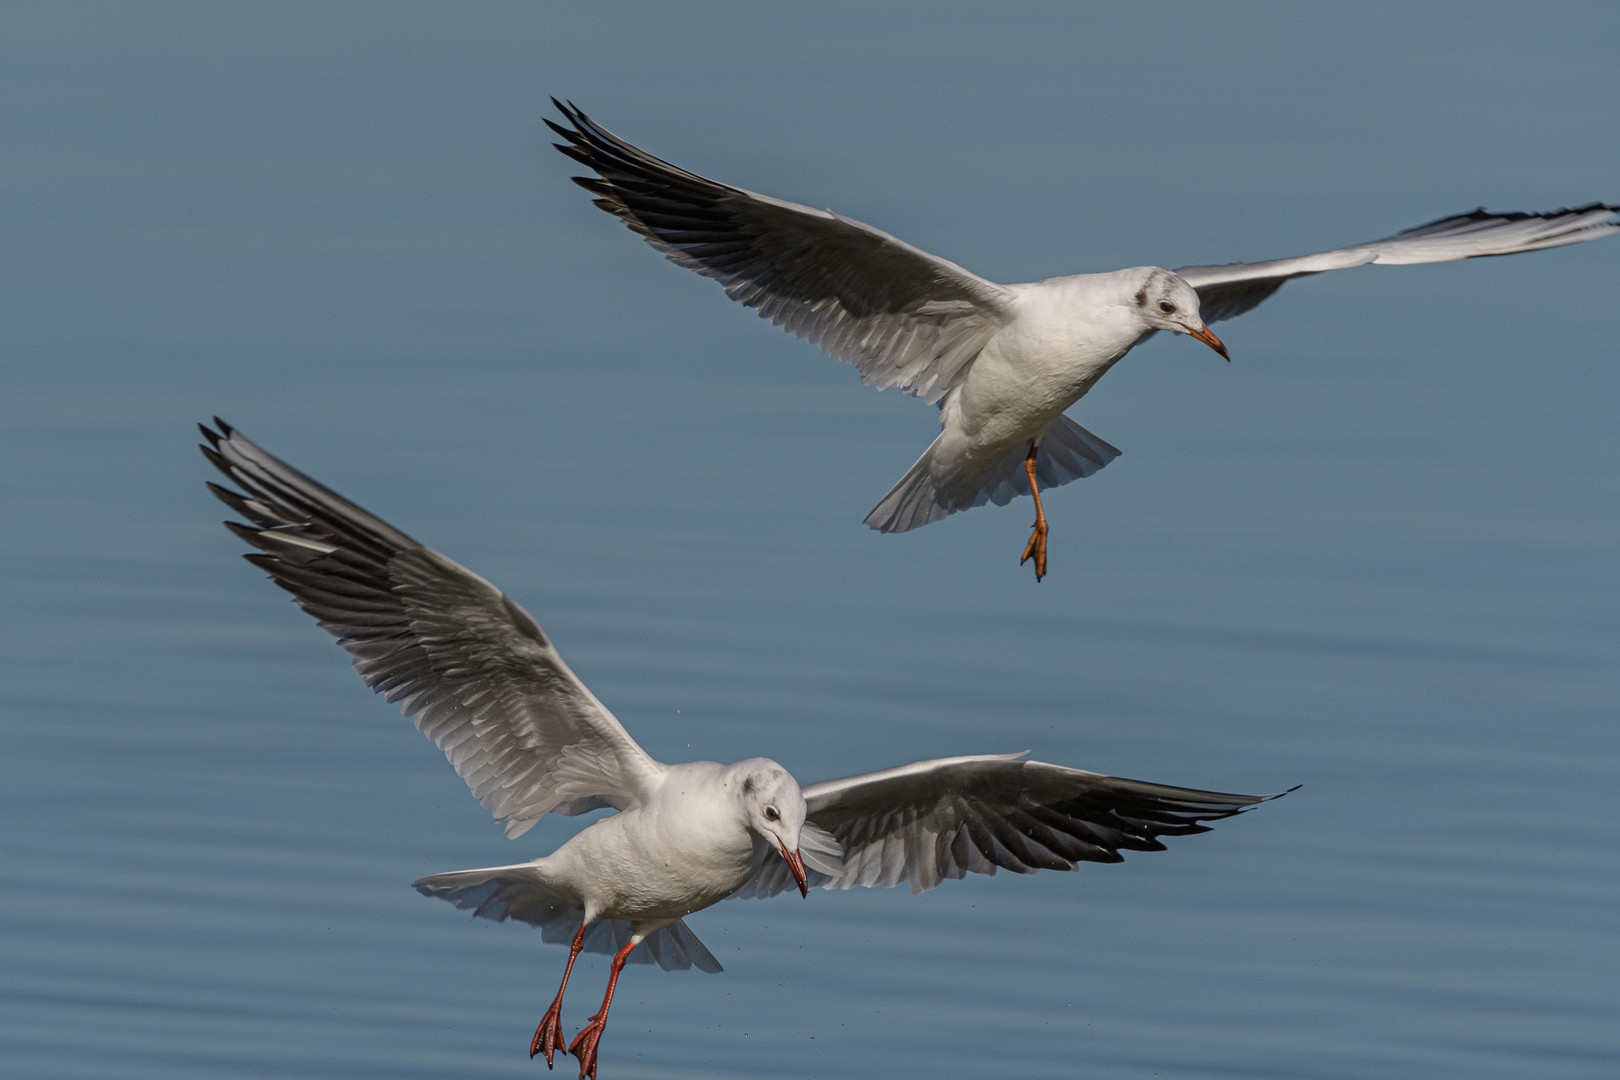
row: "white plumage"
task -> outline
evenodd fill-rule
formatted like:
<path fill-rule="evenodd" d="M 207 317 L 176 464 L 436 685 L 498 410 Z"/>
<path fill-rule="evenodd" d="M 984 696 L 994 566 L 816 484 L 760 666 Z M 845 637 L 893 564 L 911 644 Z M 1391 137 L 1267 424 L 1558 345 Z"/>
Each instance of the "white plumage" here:
<path fill-rule="evenodd" d="M 302 474 L 216 419 L 202 450 L 239 491 L 210 483 L 215 494 L 248 522 L 226 525 L 256 550 L 247 555 L 346 648 L 365 683 L 395 702 L 440 748 L 510 837 L 520 835 L 547 811 L 571 815 L 605 806 L 620 811 L 590 824 L 548 856 L 523 863 L 429 875 L 415 888 L 494 920 L 514 919 L 540 926 L 545 941 L 572 943 L 563 983 L 530 1044 L 549 1061 L 564 1046 L 580 1058 L 581 1077 L 595 1074 L 596 1050 L 620 970 L 631 959 L 714 972 L 721 967 L 682 919 L 731 895 L 770 896 L 787 888 L 909 885 L 915 893 L 970 872 L 1073 870 L 1083 861 L 1118 862 L 1121 850 L 1162 851 L 1161 836 L 1191 834 L 1269 798 L 1162 786 L 1002 755 L 948 758 L 802 787 L 771 759 L 663 764 L 651 758 L 567 666 L 535 620 L 496 587 Z M 603 1006 L 570 1045 L 563 1042 L 559 1010 L 575 956 L 585 950 L 615 953 Z"/>
<path fill-rule="evenodd" d="M 1599 203 L 1543 214 L 1475 212 L 1447 217 L 1384 239 L 1296 258 L 1169 270 L 1141 267 L 1012 285 L 996 284 L 856 220 L 726 185 L 676 167 L 617 137 L 574 107 L 554 101 L 568 124 L 546 123 L 567 141 L 557 148 L 597 174 L 575 178 L 597 201 L 674 262 L 720 282 L 729 296 L 859 371 L 863 381 L 880 389 L 893 386 L 939 405 L 942 433 L 865 520 L 885 533 L 907 531 L 964 509 L 1033 494 L 1038 518 L 1023 559 L 1035 558 L 1037 580 L 1045 573 L 1046 524 L 1038 490 L 1094 473 L 1120 452 L 1062 415 L 1135 345 L 1158 330 L 1189 334 L 1227 355 L 1207 325 L 1251 310 L 1292 278 L 1368 264 L 1403 265 L 1525 252 L 1595 239 L 1620 230 L 1619 207 Z"/>

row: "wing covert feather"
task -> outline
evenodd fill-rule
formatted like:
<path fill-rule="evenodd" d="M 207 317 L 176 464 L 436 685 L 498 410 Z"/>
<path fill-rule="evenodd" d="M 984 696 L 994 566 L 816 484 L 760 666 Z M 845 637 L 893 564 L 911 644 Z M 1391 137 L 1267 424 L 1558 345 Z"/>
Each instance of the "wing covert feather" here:
<path fill-rule="evenodd" d="M 859 221 L 716 182 L 676 167 L 615 136 L 572 105 L 552 100 L 570 126 L 545 121 L 565 141 L 556 148 L 597 173 L 574 181 L 596 196 L 596 205 L 619 218 L 673 262 L 719 282 L 730 297 L 859 371 L 864 382 L 882 389 L 893 385 L 933 403 L 944 397 L 991 337 L 1010 319 L 1010 291 Z"/>
<path fill-rule="evenodd" d="M 532 616 L 486 580 L 435 552 L 277 459 L 216 418 L 217 432 L 202 426 L 205 456 L 243 492 L 208 484 L 215 495 L 252 524 L 226 522 L 228 529 L 258 550 L 244 557 L 260 567 L 352 655 L 353 665 L 367 685 L 393 703 L 439 746 L 475 795 L 514 838 L 548 812 L 573 814 L 603 806 L 624 807 L 644 791 L 646 780 L 660 768 L 570 670 Z"/>

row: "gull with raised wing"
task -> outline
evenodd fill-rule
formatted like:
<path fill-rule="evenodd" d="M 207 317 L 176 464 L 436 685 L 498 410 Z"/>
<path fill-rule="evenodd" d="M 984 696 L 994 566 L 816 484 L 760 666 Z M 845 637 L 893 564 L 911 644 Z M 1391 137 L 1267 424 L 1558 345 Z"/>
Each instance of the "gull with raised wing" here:
<path fill-rule="evenodd" d="M 1620 230 L 1616 207 L 1600 203 L 1540 214 L 1475 212 L 1446 217 L 1383 239 L 1296 258 L 1169 270 L 1148 266 L 1007 285 L 994 283 L 857 220 L 712 181 L 663 161 L 612 134 L 572 105 L 553 100 L 568 125 L 546 121 L 565 141 L 556 147 L 596 173 L 574 180 L 672 262 L 718 281 L 730 297 L 859 371 L 863 381 L 880 389 L 894 386 L 939 406 L 940 435 L 864 520 L 876 530 L 900 533 L 990 501 L 1000 506 L 1025 493 L 1033 496 L 1036 518 L 1020 562 L 1033 559 L 1037 581 L 1046 574 L 1047 526 L 1039 490 L 1091 475 L 1121 452 L 1062 414 L 1135 345 L 1160 330 L 1190 335 L 1230 359 L 1208 324 L 1245 313 L 1293 278 L 1367 264 L 1402 265 L 1517 253 L 1596 239 Z"/>
<path fill-rule="evenodd" d="M 782 766 L 766 758 L 666 765 L 651 758 L 568 667 L 532 617 L 496 587 L 280 461 L 216 418 L 202 451 L 237 489 L 208 485 L 244 521 L 226 526 L 256 550 L 246 554 L 346 648 L 365 683 L 397 704 L 440 749 L 510 837 L 520 836 L 549 811 L 570 816 L 606 806 L 617 810 L 579 832 L 549 856 L 511 865 L 429 875 L 414 886 L 491 920 L 514 919 L 540 926 L 543 941 L 571 944 L 561 986 L 531 1039 L 530 1056 L 565 1051 L 579 1058 L 581 1080 L 596 1073 L 598 1047 L 621 971 L 629 960 L 717 973 L 721 968 L 683 918 L 732 895 L 769 896 L 783 890 L 908 884 L 917 893 L 969 872 L 1074 870 L 1081 861 L 1120 862 L 1122 850 L 1162 851 L 1160 837 L 1207 832 L 1206 822 L 1231 816 L 1270 798 L 1168 787 L 1023 759 L 1021 754 L 947 758 L 801 787 Z M 602 1005 L 570 1043 L 562 1037 L 561 1006 L 572 965 L 582 950 L 613 954 Z"/>

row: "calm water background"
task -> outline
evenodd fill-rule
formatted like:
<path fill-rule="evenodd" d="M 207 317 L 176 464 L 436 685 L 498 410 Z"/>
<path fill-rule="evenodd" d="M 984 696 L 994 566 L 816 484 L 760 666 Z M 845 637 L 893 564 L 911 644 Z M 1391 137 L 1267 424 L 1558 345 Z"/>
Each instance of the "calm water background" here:
<path fill-rule="evenodd" d="M 548 94 L 571 97 L 620 133 L 696 171 L 865 219 L 992 278 L 1275 257 L 1371 238 L 1475 205 L 1532 210 L 1620 196 L 1619 81 L 1609 6 L 1220 5 L 987 6 L 325 5 L 7 5 L 0 19 L 0 498 L 2 505 L 0 1043 L 8 1076 L 76 1077 L 539 1076 L 522 1052 L 566 955 L 526 928 L 476 922 L 407 888 L 419 874 L 543 854 L 578 825 L 559 820 L 509 844 L 430 745 L 360 686 L 331 642 L 244 563 L 206 493 L 192 423 L 213 414 L 511 591 L 653 755 L 669 760 L 770 753 L 807 781 L 948 753 L 1016 750 L 1125 775 L 1231 790 L 1303 789 L 1277 804 L 1121 866 L 958 882 L 916 899 L 901 889 L 722 904 L 691 922 L 729 970 L 719 977 L 630 969 L 604 1047 L 601 1076 L 1611 1077 L 1620 1072 L 1620 827 L 1613 812 L 1620 698 L 1620 379 L 1615 331 L 1620 242 L 1472 264 L 1350 272 L 1298 283 L 1222 332 L 1235 362 L 1162 335 L 1119 366 L 1072 415 L 1127 452 L 1105 472 L 1054 495 L 1052 574 L 1039 588 L 1015 562 L 1029 508 L 983 509 L 901 538 L 869 533 L 860 520 L 935 433 L 932 409 L 858 379 L 659 259 L 587 202 L 540 124 Z M 592 957 L 564 1016 L 572 1032 L 594 1006 L 606 965 Z"/>

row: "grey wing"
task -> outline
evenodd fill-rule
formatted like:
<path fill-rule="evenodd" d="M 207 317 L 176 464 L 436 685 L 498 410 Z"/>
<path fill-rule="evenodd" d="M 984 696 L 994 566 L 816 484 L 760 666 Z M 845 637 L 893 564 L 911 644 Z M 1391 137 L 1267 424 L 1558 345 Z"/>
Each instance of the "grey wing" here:
<path fill-rule="evenodd" d="M 365 683 L 393 703 L 442 749 L 474 794 L 514 838 L 549 811 L 572 814 L 603 806 L 623 807 L 633 801 L 661 766 L 647 755 L 567 666 L 532 617 L 490 583 L 404 534 L 263 450 L 216 418 L 217 432 L 202 426 L 205 456 L 243 491 L 208 484 L 215 495 L 252 524 L 226 522 L 229 529 L 259 551 L 244 556 L 260 567 L 347 650 Z"/>
<path fill-rule="evenodd" d="M 1010 291 L 869 226 L 835 214 L 745 191 L 680 169 L 620 139 L 575 108 L 552 99 L 570 126 L 546 121 L 565 141 L 556 147 L 598 174 L 574 180 L 597 196 L 596 205 L 617 216 L 673 262 L 719 282 L 729 296 L 830 355 L 857 368 L 864 382 L 880 389 L 894 385 L 931 403 L 943 398 L 988 341 L 1010 318 Z"/>
<path fill-rule="evenodd" d="M 804 787 L 809 820 L 844 845 L 842 868 L 812 875 L 813 883 L 825 888 L 908 885 L 915 894 L 970 872 L 992 874 L 999 868 L 1030 874 L 1042 869 L 1075 870 L 1081 861 L 1119 862 L 1122 850 L 1163 851 L 1159 837 L 1208 832 L 1205 822 L 1223 819 L 1274 797 L 1222 793 L 1152 784 L 1034 761 L 1015 754 L 970 756 L 927 761 L 879 772 Z M 743 889 L 743 895 L 769 896 L 792 884 L 782 860 L 767 860 L 756 879 Z"/>
<path fill-rule="evenodd" d="M 1512 254 L 1584 242 L 1620 231 L 1620 206 L 1593 203 L 1583 207 L 1543 213 L 1491 213 L 1482 208 L 1470 213 L 1442 218 L 1383 239 L 1316 254 L 1262 262 L 1183 267 L 1175 271 L 1198 291 L 1204 322 L 1211 323 L 1241 315 L 1273 295 L 1288 279 L 1368 264 L 1408 265 Z"/>

